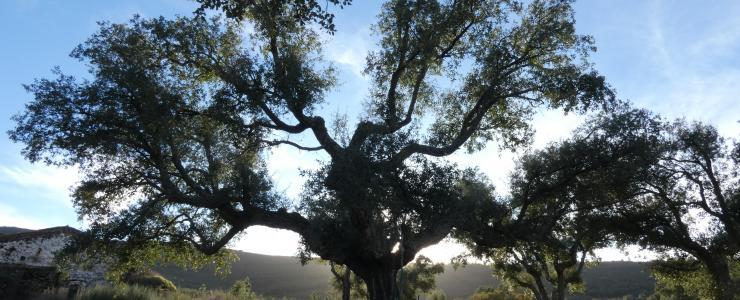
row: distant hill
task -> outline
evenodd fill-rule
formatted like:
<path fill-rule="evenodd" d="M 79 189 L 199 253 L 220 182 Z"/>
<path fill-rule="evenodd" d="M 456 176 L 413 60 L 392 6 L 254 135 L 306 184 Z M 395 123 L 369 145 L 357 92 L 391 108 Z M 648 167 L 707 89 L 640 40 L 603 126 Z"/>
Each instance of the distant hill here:
<path fill-rule="evenodd" d="M 255 291 L 268 296 L 305 299 L 314 291 L 325 292 L 328 288 L 328 283 L 331 275 L 327 265 L 309 264 L 302 267 L 296 258 L 283 256 L 270 256 L 237 251 L 240 260 L 232 265 L 231 273 L 224 278 L 214 276 L 212 268 L 198 271 L 185 271 L 175 267 L 159 267 L 154 269 L 180 287 L 197 288 L 204 284 L 209 288 L 220 289 L 227 289 L 237 280 L 249 277 Z M 644 263 L 630 262 L 602 262 L 596 268 L 584 270 L 584 279 L 587 285 L 587 294 L 574 296 L 569 299 L 620 298 L 629 295 L 634 297 L 651 294 L 654 288 L 654 281 L 649 275 L 647 267 Z M 478 287 L 483 286 L 496 287 L 498 283 L 487 266 L 473 264 L 456 270 L 449 265 L 445 265 L 445 272 L 437 277 L 438 287 L 444 291 L 449 299 L 466 298 L 475 292 Z"/>
<path fill-rule="evenodd" d="M 296 257 L 272 256 L 236 251 L 240 259 L 232 265 L 231 272 L 224 278 L 215 277 L 212 267 L 197 271 L 189 271 L 170 266 L 153 268 L 158 272 L 173 282 L 179 287 L 198 288 L 204 285 L 210 289 L 229 289 L 235 281 L 248 277 L 252 284 L 253 290 L 261 294 L 278 297 L 305 298 L 315 291 L 325 291 L 328 287 L 330 273 L 328 265 L 310 264 L 302 266 Z"/>
<path fill-rule="evenodd" d="M 304 299 L 314 291 L 323 292 L 327 290 L 331 274 L 327 265 L 311 264 L 302 266 L 296 257 L 274 256 L 235 251 L 240 259 L 232 265 L 231 273 L 222 278 L 215 276 L 212 267 L 197 271 L 184 270 L 170 266 L 158 267 L 154 269 L 172 281 L 179 287 L 198 288 L 204 285 L 210 289 L 228 289 L 237 280 L 249 277 L 255 291 L 268 296 Z M 651 294 L 654 288 L 654 279 L 650 277 L 645 263 L 629 262 L 603 262 L 596 267 L 585 270 L 583 276 L 587 286 L 587 294 L 568 297 L 571 299 L 597 299 L 620 298 L 629 295 L 634 297 Z M 466 298 L 481 286 L 496 287 L 499 281 L 492 276 L 490 269 L 486 266 L 473 264 L 456 270 L 449 265 L 445 265 L 445 272 L 437 277 L 438 287 L 444 291 L 449 299 Z M 0 227 L 0 235 L 14 234 L 32 231 L 28 229 L 13 227 Z"/>
<path fill-rule="evenodd" d="M 34 230 L 22 228 L 17 227 L 1 226 L 0 227 L 0 235 L 14 234 L 32 231 Z"/>

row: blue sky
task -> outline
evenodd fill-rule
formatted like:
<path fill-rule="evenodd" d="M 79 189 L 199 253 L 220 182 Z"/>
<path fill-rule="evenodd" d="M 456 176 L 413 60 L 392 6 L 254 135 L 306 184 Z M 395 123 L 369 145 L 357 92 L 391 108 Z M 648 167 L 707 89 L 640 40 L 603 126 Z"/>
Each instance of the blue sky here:
<path fill-rule="evenodd" d="M 715 124 L 725 136 L 738 137 L 740 129 L 740 1 L 718 1 L 601 0 L 576 2 L 577 29 L 582 33 L 594 36 L 599 51 L 591 56 L 596 67 L 616 89 L 620 98 L 632 100 L 636 106 L 648 108 L 668 117 L 683 117 Z M 0 218 L 0 225 L 39 228 L 62 225 L 80 226 L 68 197 L 69 188 L 78 178 L 74 169 L 61 169 L 25 162 L 20 153 L 20 146 L 9 141 L 5 132 L 14 126 L 9 117 L 19 112 L 31 98 L 21 86 L 36 78 L 49 77 L 53 66 L 60 66 L 65 73 L 84 76 L 86 66 L 68 57 L 69 52 L 97 29 L 96 21 L 126 22 L 134 13 L 145 17 L 187 15 L 197 6 L 186 0 L 97 1 L 0 0 L 0 132 Z M 328 40 L 327 57 L 338 67 L 341 86 L 331 97 L 322 115 L 329 116 L 339 113 L 356 114 L 366 92 L 367 84 L 361 73 L 366 52 L 374 47 L 369 27 L 378 11 L 379 1 L 355 0 L 355 4 L 337 14 L 338 33 Z M 293 149 L 279 148 L 273 152 L 270 168 L 279 186 L 289 195 L 295 195 L 301 185 L 294 166 L 310 168 L 316 165 L 314 157 Z M 260 253 L 290 255 L 296 252 L 297 235 L 287 232 L 253 228 L 232 247 Z M 501 187 L 516 155 L 488 150 L 471 155 L 457 154 L 451 159 L 461 164 L 478 166 Z M 539 147 L 566 136 L 581 120 L 576 116 L 563 116 L 558 112 L 543 112 L 535 118 L 536 137 L 534 146 Z M 462 249 L 453 243 L 447 242 L 424 252 L 440 260 L 456 254 Z M 603 252 L 605 260 L 625 258 L 611 249 Z"/>

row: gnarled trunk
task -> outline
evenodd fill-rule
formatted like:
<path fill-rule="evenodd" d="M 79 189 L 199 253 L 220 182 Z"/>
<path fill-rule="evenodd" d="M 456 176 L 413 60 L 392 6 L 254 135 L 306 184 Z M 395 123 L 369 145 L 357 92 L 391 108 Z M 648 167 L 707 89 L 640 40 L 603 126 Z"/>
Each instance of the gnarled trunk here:
<path fill-rule="evenodd" d="M 553 288 L 551 296 L 551 300 L 564 300 L 565 298 L 566 291 L 567 287 L 567 285 L 564 274 L 564 270 L 560 269 L 556 271 L 557 273 L 557 283 Z"/>
<path fill-rule="evenodd" d="M 726 258 L 722 257 L 723 258 L 716 258 L 711 261 L 705 262 L 710 273 L 716 285 L 716 292 L 717 299 L 724 300 L 730 300 L 734 299 L 738 291 L 730 275 L 729 266 Z"/>
<path fill-rule="evenodd" d="M 362 278 L 366 285 L 369 299 L 372 300 L 384 300 L 399 299 L 399 295 L 397 286 L 396 277 L 398 269 L 385 266 L 368 266 L 360 271 L 354 272 Z"/>

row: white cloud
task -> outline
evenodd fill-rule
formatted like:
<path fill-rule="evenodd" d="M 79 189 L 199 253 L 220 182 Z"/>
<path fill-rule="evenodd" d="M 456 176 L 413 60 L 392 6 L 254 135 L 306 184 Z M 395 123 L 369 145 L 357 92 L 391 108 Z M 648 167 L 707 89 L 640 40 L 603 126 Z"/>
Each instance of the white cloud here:
<path fill-rule="evenodd" d="M 623 248 L 625 249 L 620 249 L 613 247 L 598 249 L 594 251 L 596 256 L 602 261 L 650 261 L 659 257 L 656 253 L 649 250 L 642 249 L 638 246 L 634 245 L 629 245 Z"/>
<path fill-rule="evenodd" d="M 341 31 L 332 36 L 326 37 L 327 41 L 325 49 L 329 59 L 349 69 L 351 73 L 360 78 L 364 78 L 363 72 L 365 68 L 366 61 L 366 57 L 371 47 L 371 30 L 367 27 L 350 32 Z"/>
<path fill-rule="evenodd" d="M 532 146 L 536 149 L 541 149 L 553 142 L 558 142 L 567 139 L 578 126 L 582 124 L 585 119 L 585 116 L 571 113 L 572 114 L 565 114 L 561 111 L 557 110 L 548 110 L 540 112 L 536 115 L 533 121 L 533 126 L 536 130 Z"/>
<path fill-rule="evenodd" d="M 651 6 L 650 31 L 642 37 L 651 50 L 653 65 L 640 66 L 647 70 L 659 70 L 661 77 L 655 84 L 646 85 L 641 88 L 627 92 L 637 104 L 645 106 L 670 118 L 684 117 L 690 120 L 698 120 L 718 126 L 723 134 L 733 136 L 740 133 L 740 127 L 737 122 L 740 117 L 732 113 L 740 110 L 740 84 L 740 69 L 735 65 L 727 63 L 728 59 L 735 58 L 734 49 L 740 49 L 740 22 L 735 18 L 713 20 L 713 26 L 697 27 L 698 33 L 691 36 L 677 29 L 665 18 L 668 14 L 661 1 L 653 1 Z M 697 22 L 698 19 L 680 21 L 684 23 Z M 635 74 L 635 78 L 639 78 L 640 74 Z"/>
<path fill-rule="evenodd" d="M 300 170 L 310 170 L 317 169 L 319 165 L 318 159 L 321 157 L 319 153 L 300 150 L 291 146 L 286 145 L 282 145 L 277 147 L 273 147 L 271 152 L 267 160 L 267 166 L 271 173 L 272 178 L 278 189 L 285 192 L 292 199 L 297 199 L 306 179 L 300 175 Z"/>
<path fill-rule="evenodd" d="M 233 248 L 239 250 L 248 252 L 268 255 L 289 256 L 296 256 L 298 252 L 300 238 L 298 234 L 287 230 L 274 229 L 262 226 L 254 226 L 247 229 L 240 237 L 237 241 L 233 242 Z"/>
<path fill-rule="evenodd" d="M 466 252 L 466 247 L 463 245 L 453 240 L 448 238 L 436 244 L 422 249 L 416 256 L 423 255 L 429 258 L 433 261 L 437 263 L 449 263 L 451 259 L 457 256 Z"/>
<path fill-rule="evenodd" d="M 54 226 L 54 224 L 49 224 L 30 216 L 29 218 L 27 214 L 22 214 L 17 210 L 13 207 L 2 203 L 0 203 L 0 226 L 6 226 L 19 227 L 29 229 L 40 229 L 48 227 Z"/>
<path fill-rule="evenodd" d="M 60 168 L 49 166 L 34 164 L 24 164 L 20 166 L 0 166 L 0 183 L 8 184 L 19 189 L 31 190 L 35 193 L 40 194 L 45 200 L 49 200 L 64 204 L 71 207 L 71 202 L 69 199 L 70 188 L 79 181 L 79 174 L 77 168 Z"/>

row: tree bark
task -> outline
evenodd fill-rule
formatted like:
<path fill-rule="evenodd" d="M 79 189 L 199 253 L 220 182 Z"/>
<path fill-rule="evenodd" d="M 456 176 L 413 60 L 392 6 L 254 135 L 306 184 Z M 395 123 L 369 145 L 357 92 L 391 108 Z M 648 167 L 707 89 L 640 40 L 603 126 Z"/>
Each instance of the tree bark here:
<path fill-rule="evenodd" d="M 551 298 L 551 300 L 564 300 L 566 291 L 567 283 L 566 283 L 563 270 L 557 270 L 557 283 L 553 288 Z"/>
<path fill-rule="evenodd" d="M 729 266 L 725 257 L 713 259 L 712 261 L 706 262 L 707 267 L 716 285 L 715 294 L 716 292 L 717 299 L 724 300 L 733 300 L 738 291 L 730 275 Z"/>
<path fill-rule="evenodd" d="M 368 299 L 373 300 L 394 300 L 399 299 L 398 290 L 397 292 L 396 275 L 398 270 L 391 268 L 376 266 L 361 272 L 354 272 L 357 274 L 363 279 L 366 285 L 368 294 Z"/>
<path fill-rule="evenodd" d="M 351 270 L 347 267 L 345 265 L 345 268 L 342 280 L 342 300 L 350 300 L 351 286 Z"/>

